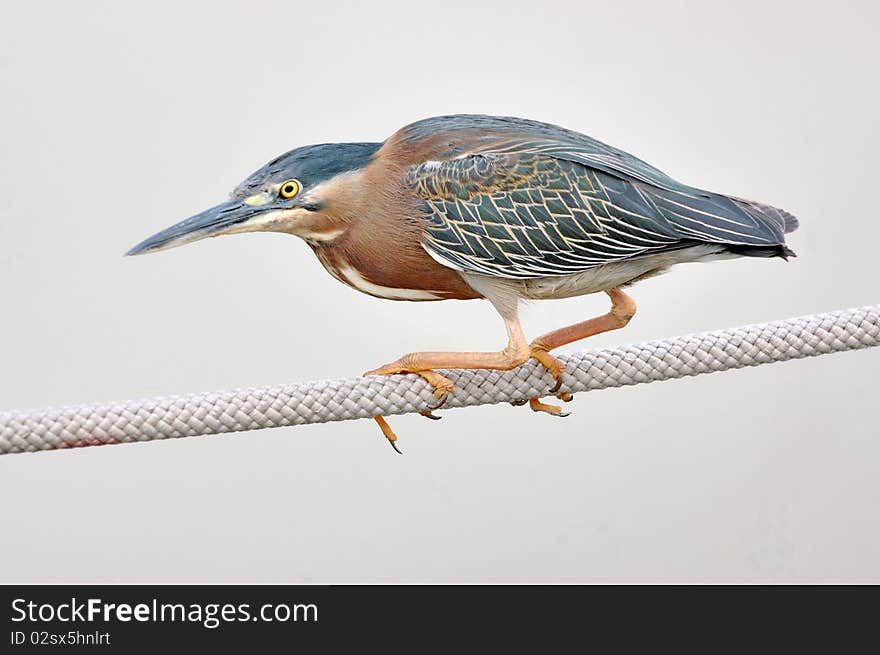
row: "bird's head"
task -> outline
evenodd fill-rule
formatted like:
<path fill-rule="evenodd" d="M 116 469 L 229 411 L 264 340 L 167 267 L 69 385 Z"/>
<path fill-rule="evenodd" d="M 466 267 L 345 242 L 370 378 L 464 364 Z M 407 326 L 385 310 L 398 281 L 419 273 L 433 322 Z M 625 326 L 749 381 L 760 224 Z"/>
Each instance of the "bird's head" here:
<path fill-rule="evenodd" d="M 327 218 L 334 206 L 350 201 L 350 195 L 356 191 L 358 173 L 369 163 L 381 144 L 377 143 L 341 143 L 314 145 L 295 149 L 271 161 L 244 180 L 232 193 L 230 199 L 171 226 L 149 237 L 129 250 L 125 255 L 135 255 L 156 252 L 193 242 L 208 237 L 248 232 L 267 231 L 284 232 L 318 240 L 333 237 L 334 225 Z"/>

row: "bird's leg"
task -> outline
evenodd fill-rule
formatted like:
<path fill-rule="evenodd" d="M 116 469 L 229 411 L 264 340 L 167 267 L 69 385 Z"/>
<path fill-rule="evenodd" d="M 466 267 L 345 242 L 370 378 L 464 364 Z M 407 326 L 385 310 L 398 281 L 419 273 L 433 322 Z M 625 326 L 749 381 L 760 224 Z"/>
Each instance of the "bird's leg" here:
<path fill-rule="evenodd" d="M 419 352 L 407 354 L 395 361 L 368 372 L 363 375 L 389 375 L 401 373 L 410 373 L 419 375 L 434 387 L 438 402 L 434 409 L 441 407 L 453 386 L 452 381 L 433 370 L 440 368 L 510 370 L 527 361 L 530 355 L 530 350 L 518 318 L 505 318 L 505 325 L 508 335 L 508 344 L 503 350 L 496 352 Z M 386 437 L 393 445 L 396 438 L 384 418 L 380 416 L 375 418 Z"/>
<path fill-rule="evenodd" d="M 607 292 L 613 305 L 608 313 L 573 325 L 561 328 L 536 338 L 530 345 L 530 355 L 548 369 L 556 382 L 550 392 L 555 392 L 559 389 L 564 366 L 557 358 L 549 354 L 549 351 L 567 344 L 598 334 L 625 327 L 636 313 L 636 302 L 620 289 L 616 288 Z M 532 410 L 549 413 L 553 415 L 564 416 L 560 407 L 542 403 L 537 397 L 528 401 Z M 565 402 L 572 400 L 571 394 L 563 393 L 556 396 Z"/>
<path fill-rule="evenodd" d="M 518 319 L 505 319 L 508 336 L 508 344 L 503 350 L 496 352 L 418 352 L 406 354 L 395 361 L 365 373 L 365 375 L 388 375 L 402 373 L 410 373 L 420 375 L 435 388 L 437 398 L 443 400 L 452 389 L 452 382 L 434 370 L 439 368 L 450 369 L 483 369 L 510 370 L 525 362 L 530 356 L 529 346 Z"/>

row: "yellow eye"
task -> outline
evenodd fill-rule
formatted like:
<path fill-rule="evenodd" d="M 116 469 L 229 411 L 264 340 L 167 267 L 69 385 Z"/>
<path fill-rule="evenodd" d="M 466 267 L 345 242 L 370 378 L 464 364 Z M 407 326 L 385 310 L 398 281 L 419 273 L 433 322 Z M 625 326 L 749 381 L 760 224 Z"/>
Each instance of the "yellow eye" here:
<path fill-rule="evenodd" d="M 299 194 L 301 189 L 301 185 L 299 181 L 295 179 L 290 179 L 281 184 L 279 191 L 280 197 L 287 199 L 292 198 Z"/>

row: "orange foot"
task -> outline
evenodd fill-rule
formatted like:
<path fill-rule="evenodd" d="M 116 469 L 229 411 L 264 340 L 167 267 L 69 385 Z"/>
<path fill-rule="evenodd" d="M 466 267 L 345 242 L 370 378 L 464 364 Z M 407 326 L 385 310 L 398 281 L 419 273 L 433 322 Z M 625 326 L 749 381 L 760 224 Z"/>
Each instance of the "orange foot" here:
<path fill-rule="evenodd" d="M 533 342 L 530 346 L 530 357 L 536 360 L 550 372 L 555 382 L 548 392 L 553 393 L 558 391 L 562 382 L 562 375 L 565 369 L 564 364 L 558 359 L 549 353 L 546 348 Z M 533 412 L 542 412 L 559 417 L 567 417 L 571 413 L 562 411 L 561 407 L 541 402 L 540 398 L 532 398 L 527 401 L 514 401 L 512 405 L 522 405 L 528 403 Z M 573 398 L 572 394 L 562 391 L 555 396 L 564 402 L 570 402 Z"/>
<path fill-rule="evenodd" d="M 401 373 L 410 373 L 419 375 L 434 387 L 438 402 L 432 409 L 418 412 L 423 416 L 437 421 L 443 417 L 432 414 L 432 410 L 442 407 L 453 388 L 453 383 L 447 378 L 432 370 L 414 371 L 407 370 L 403 367 L 390 364 L 365 373 L 364 375 L 391 375 Z M 385 418 L 381 416 L 373 417 L 383 434 L 389 442 L 391 446 L 398 454 L 402 454 L 396 443 L 397 437 Z"/>
<path fill-rule="evenodd" d="M 521 406 L 528 403 L 532 411 L 548 413 L 548 414 L 559 417 L 566 417 L 570 415 L 570 412 L 563 412 L 559 406 L 544 403 L 538 398 L 533 398 L 526 400 L 511 401 L 510 404 L 514 406 Z M 556 397 L 564 402 L 571 402 L 573 399 L 573 395 L 567 392 L 563 392 L 556 395 Z"/>
<path fill-rule="evenodd" d="M 570 343 L 599 334 L 625 327 L 636 313 L 636 302 L 618 287 L 607 291 L 612 303 L 611 310 L 604 315 L 552 331 L 537 338 L 530 345 L 530 356 L 545 366 L 551 373 L 556 381 L 550 392 L 555 393 L 561 388 L 561 375 L 565 371 L 560 361 L 548 354 L 550 351 Z M 559 407 L 543 404 L 537 399 L 532 399 L 529 404 L 533 410 L 546 412 L 558 416 L 563 415 Z M 571 400 L 571 394 L 563 393 L 556 397 L 566 402 Z"/>
<path fill-rule="evenodd" d="M 530 345 L 530 358 L 535 359 L 547 369 L 553 377 L 555 384 L 550 388 L 550 393 L 556 393 L 559 389 L 562 383 L 562 375 L 565 370 L 564 364 L 554 356 L 550 354 L 546 348 L 538 344 L 534 343 Z"/>
<path fill-rule="evenodd" d="M 364 373 L 364 376 L 379 375 L 389 375 L 405 373 L 417 374 L 434 387 L 435 395 L 438 399 L 438 403 L 431 410 L 439 409 L 445 403 L 449 393 L 453 390 L 454 386 L 451 380 L 433 370 L 411 370 L 393 363 Z"/>
<path fill-rule="evenodd" d="M 391 375 L 401 373 L 410 373 L 419 375 L 433 386 L 438 402 L 432 409 L 437 409 L 443 405 L 453 388 L 453 382 L 435 371 L 439 369 L 477 369 L 510 370 L 524 363 L 529 358 L 529 348 L 521 327 L 516 317 L 504 317 L 508 335 L 508 345 L 499 352 L 417 352 L 404 355 L 396 361 L 366 373 L 365 375 Z M 396 437 L 383 418 L 375 417 L 384 435 L 394 445 Z M 420 413 L 429 418 L 438 419 L 429 410 Z"/>

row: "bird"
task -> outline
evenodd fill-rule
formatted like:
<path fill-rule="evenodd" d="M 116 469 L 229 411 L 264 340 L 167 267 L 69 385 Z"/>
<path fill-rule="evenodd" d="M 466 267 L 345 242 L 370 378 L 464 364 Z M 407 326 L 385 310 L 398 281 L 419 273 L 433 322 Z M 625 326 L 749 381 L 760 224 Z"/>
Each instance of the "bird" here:
<path fill-rule="evenodd" d="M 512 369 L 535 358 L 554 380 L 547 393 L 567 403 L 572 395 L 560 392 L 564 365 L 550 351 L 581 339 L 625 327 L 636 313 L 636 302 L 624 289 L 682 263 L 738 258 L 793 257 L 784 236 L 799 227 L 796 217 L 774 206 L 685 185 L 631 154 L 573 130 L 528 119 L 471 114 L 429 117 L 402 127 L 383 142 L 326 143 L 295 148 L 270 161 L 239 184 L 226 201 L 160 231 L 134 246 L 126 255 L 153 253 L 210 237 L 264 231 L 295 235 L 305 241 L 331 276 L 365 294 L 394 301 L 487 300 L 502 317 L 508 343 L 498 352 L 412 352 L 364 375 L 416 374 L 434 387 L 438 410 L 454 387 L 437 369 Z M 608 295 L 611 305 L 607 313 L 527 340 L 517 313 L 522 301 L 567 298 L 602 292 Z M 533 411 L 566 417 L 561 408 L 533 397 L 527 401 Z M 383 416 L 375 416 L 380 429 L 397 453 L 397 437 Z M 433 419 L 441 418 L 428 409 L 421 414 Z"/>

